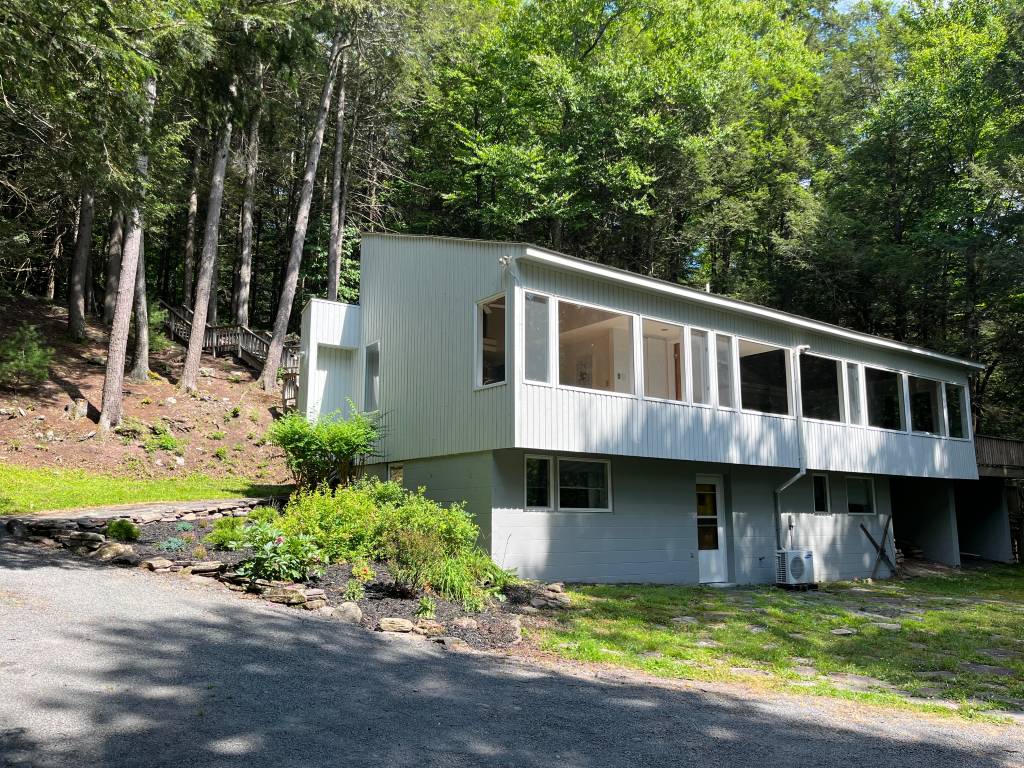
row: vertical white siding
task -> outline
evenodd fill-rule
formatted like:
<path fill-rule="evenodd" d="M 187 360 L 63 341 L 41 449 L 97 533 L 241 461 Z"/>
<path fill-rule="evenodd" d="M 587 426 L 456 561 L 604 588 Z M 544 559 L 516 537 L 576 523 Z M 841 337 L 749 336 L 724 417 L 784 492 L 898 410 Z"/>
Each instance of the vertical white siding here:
<path fill-rule="evenodd" d="M 366 234 L 361 245 L 361 269 L 362 347 L 379 341 L 381 365 L 380 402 L 385 433 L 383 448 L 387 461 L 481 451 L 511 446 L 514 435 L 514 384 L 475 389 L 475 302 L 510 288 L 511 282 L 500 259 L 518 251 L 519 247 L 481 242 Z M 510 328 L 514 321 L 514 310 L 509 300 L 507 323 Z M 508 336 L 509 373 L 511 377 L 511 332 Z"/>
<path fill-rule="evenodd" d="M 347 399 L 359 403 L 360 359 L 358 354 L 360 330 L 360 307 L 313 298 L 302 310 L 299 385 L 297 409 L 311 419 L 338 409 L 347 410 Z"/>
<path fill-rule="evenodd" d="M 516 446 L 536 450 L 561 450 L 754 465 L 796 467 L 799 463 L 795 418 L 708 408 L 528 383 L 518 374 Z M 967 375 L 962 367 L 755 318 L 664 295 L 649 293 L 610 281 L 520 261 L 521 294 L 530 290 L 617 310 L 792 348 L 807 343 L 814 352 L 966 385 Z M 945 439 L 848 425 L 806 421 L 805 426 L 807 464 L 812 469 L 928 477 L 971 478 L 977 477 L 973 441 Z M 521 347 L 524 330 L 520 323 L 515 330 Z"/>

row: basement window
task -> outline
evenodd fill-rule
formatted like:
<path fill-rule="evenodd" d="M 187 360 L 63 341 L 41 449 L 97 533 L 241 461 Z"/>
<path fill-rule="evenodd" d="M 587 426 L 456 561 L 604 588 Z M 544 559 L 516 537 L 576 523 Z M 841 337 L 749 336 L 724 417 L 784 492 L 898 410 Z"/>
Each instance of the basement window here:
<path fill-rule="evenodd" d="M 874 514 L 874 488 L 872 479 L 863 477 L 847 477 L 846 482 L 848 509 L 849 514 Z"/>
<path fill-rule="evenodd" d="M 867 406 L 867 422 L 870 426 L 894 430 L 905 430 L 905 421 L 901 390 L 901 375 L 897 372 L 864 366 L 864 371 Z"/>
<path fill-rule="evenodd" d="M 821 474 L 812 474 L 814 513 L 826 514 L 830 513 L 829 480 L 827 475 Z"/>
<path fill-rule="evenodd" d="M 558 507 L 564 511 L 610 511 L 610 465 L 608 461 L 602 460 L 567 459 L 559 458 L 558 463 Z"/>
<path fill-rule="evenodd" d="M 525 465 L 526 483 L 526 492 L 525 505 L 527 510 L 546 511 L 553 509 L 552 496 L 552 461 L 550 457 L 527 456 Z"/>
<path fill-rule="evenodd" d="M 525 296 L 525 379 L 532 381 L 550 383 L 549 364 L 550 325 L 549 310 L 549 299 L 544 296 L 528 293 Z"/>
<path fill-rule="evenodd" d="M 480 355 L 478 385 L 487 386 L 505 382 L 506 372 L 506 302 L 504 296 L 499 296 L 478 304 L 478 339 Z"/>
<path fill-rule="evenodd" d="M 740 339 L 739 344 L 739 359 L 741 402 L 744 409 L 770 414 L 789 415 L 789 398 L 787 368 L 787 350 L 777 347 Z"/>
<path fill-rule="evenodd" d="M 940 382 L 932 380 L 909 376 L 908 383 L 910 410 L 910 418 L 912 431 L 925 434 L 938 435 L 942 434 L 942 419 Z"/>
<path fill-rule="evenodd" d="M 648 319 L 643 319 L 643 330 L 644 395 L 648 397 L 678 401 L 685 400 L 685 369 L 683 357 L 684 329 L 680 326 Z"/>
<path fill-rule="evenodd" d="M 809 418 L 837 422 L 843 421 L 843 412 L 841 394 L 841 363 L 831 359 L 803 353 L 800 357 L 801 401 L 804 416 Z"/>
<path fill-rule="evenodd" d="M 633 393 L 633 316 L 567 302 L 558 301 L 558 316 L 559 383 L 564 386 L 619 393 Z"/>
<path fill-rule="evenodd" d="M 968 429 L 966 421 L 967 410 L 966 403 L 966 392 L 964 386 L 945 382 L 945 388 L 948 428 L 950 437 L 964 439 L 968 434 Z"/>

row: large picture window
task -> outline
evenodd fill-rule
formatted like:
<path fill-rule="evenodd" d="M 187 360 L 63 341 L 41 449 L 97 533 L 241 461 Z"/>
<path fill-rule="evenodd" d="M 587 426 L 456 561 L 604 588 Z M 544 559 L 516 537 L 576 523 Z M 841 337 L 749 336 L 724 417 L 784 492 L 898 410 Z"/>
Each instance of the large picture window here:
<path fill-rule="evenodd" d="M 692 395 L 694 403 L 707 405 L 711 403 L 710 364 L 710 358 L 709 335 L 707 331 L 692 329 L 690 333 L 690 357 L 692 373 Z"/>
<path fill-rule="evenodd" d="M 897 430 L 905 430 L 905 422 L 901 389 L 901 375 L 893 371 L 864 367 L 865 378 L 867 423 L 874 427 Z"/>
<path fill-rule="evenodd" d="M 573 510 L 606 511 L 610 509 L 610 490 L 609 463 L 605 461 L 559 458 L 558 463 L 558 505 L 561 510 Z"/>
<path fill-rule="evenodd" d="M 942 416 L 940 382 L 932 380 L 909 376 L 908 383 L 910 406 L 910 419 L 912 431 L 922 433 L 937 435 L 942 433 Z"/>
<path fill-rule="evenodd" d="M 485 386 L 504 382 L 506 375 L 506 304 L 504 296 L 500 296 L 478 304 L 480 384 Z"/>
<path fill-rule="evenodd" d="M 549 298 L 528 293 L 525 296 L 525 378 L 532 381 L 549 382 L 549 341 L 550 337 Z"/>
<path fill-rule="evenodd" d="M 950 383 L 946 383 L 945 388 L 947 416 L 949 427 L 949 437 L 964 438 L 968 435 L 966 420 L 967 412 L 965 387 Z"/>
<path fill-rule="evenodd" d="M 559 384 L 603 391 L 633 393 L 633 349 L 632 316 L 561 301 L 558 306 Z"/>
<path fill-rule="evenodd" d="M 746 340 L 739 340 L 740 389 L 742 408 L 765 413 L 787 415 L 789 411 L 788 381 L 786 359 L 787 353 L 785 349 Z"/>
<path fill-rule="evenodd" d="M 643 332 L 644 394 L 648 397 L 681 401 L 685 399 L 685 379 L 683 347 L 683 327 L 677 325 L 645 319 L 642 326 Z"/>
<path fill-rule="evenodd" d="M 801 400 L 803 415 L 809 418 L 839 422 L 843 420 L 843 412 L 841 394 L 841 363 L 830 359 L 803 353 L 800 357 Z"/>
<path fill-rule="evenodd" d="M 552 459 L 548 457 L 542 457 L 526 456 L 526 508 L 537 510 L 547 510 L 553 507 L 552 500 L 551 473 Z"/>

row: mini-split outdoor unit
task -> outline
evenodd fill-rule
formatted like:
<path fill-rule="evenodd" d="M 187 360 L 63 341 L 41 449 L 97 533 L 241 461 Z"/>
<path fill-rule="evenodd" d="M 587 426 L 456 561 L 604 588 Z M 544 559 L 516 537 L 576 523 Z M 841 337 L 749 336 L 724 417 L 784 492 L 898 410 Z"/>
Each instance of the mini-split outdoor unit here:
<path fill-rule="evenodd" d="M 788 550 L 777 550 L 777 585 L 794 586 L 810 585 L 815 583 L 813 552 L 809 550 L 788 549 Z"/>

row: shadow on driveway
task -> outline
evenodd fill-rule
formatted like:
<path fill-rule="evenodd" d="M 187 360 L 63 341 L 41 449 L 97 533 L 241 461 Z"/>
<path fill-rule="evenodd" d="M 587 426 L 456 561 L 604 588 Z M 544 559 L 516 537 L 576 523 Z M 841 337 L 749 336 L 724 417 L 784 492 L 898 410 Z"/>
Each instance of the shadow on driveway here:
<path fill-rule="evenodd" d="M 448 653 L 426 643 L 378 635 L 356 628 L 163 577 L 87 566 L 64 554 L 35 551 L 35 571 L 22 547 L 0 543 L 0 743 L 0 766 L 213 766 L 558 766 L 564 768 L 591 766 L 746 766 L 985 767 L 1021 765 L 1020 730 L 879 714 L 842 722 L 844 704 L 782 697 L 755 698 L 579 678 L 486 656 Z"/>

